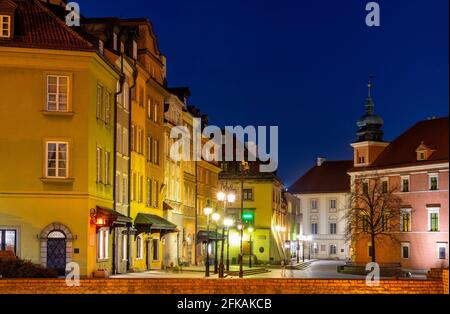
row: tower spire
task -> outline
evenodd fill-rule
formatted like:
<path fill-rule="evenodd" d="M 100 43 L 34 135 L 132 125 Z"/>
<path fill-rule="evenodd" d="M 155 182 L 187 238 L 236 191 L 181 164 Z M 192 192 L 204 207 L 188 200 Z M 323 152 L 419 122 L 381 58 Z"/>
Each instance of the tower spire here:
<path fill-rule="evenodd" d="M 370 115 L 373 114 L 373 110 L 374 104 L 371 95 L 371 91 L 373 84 L 373 77 L 375 77 L 371 74 L 370 73 L 367 86 L 368 88 L 368 96 L 367 98 L 365 108 L 366 106 L 366 113 Z"/>

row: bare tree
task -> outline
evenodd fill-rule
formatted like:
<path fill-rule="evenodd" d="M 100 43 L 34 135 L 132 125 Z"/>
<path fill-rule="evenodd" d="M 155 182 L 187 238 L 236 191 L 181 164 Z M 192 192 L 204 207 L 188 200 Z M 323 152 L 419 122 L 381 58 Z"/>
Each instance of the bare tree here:
<path fill-rule="evenodd" d="M 345 215 L 346 223 L 346 237 L 347 241 L 357 241 L 362 238 L 369 238 L 371 242 L 371 254 L 372 262 L 376 262 L 376 244 L 385 239 L 389 239 L 398 242 L 397 236 L 401 220 L 401 200 L 396 193 L 398 190 L 397 186 L 390 187 L 388 183 L 377 173 L 372 175 L 358 175 L 353 178 L 352 182 L 350 198 L 351 206 Z"/>

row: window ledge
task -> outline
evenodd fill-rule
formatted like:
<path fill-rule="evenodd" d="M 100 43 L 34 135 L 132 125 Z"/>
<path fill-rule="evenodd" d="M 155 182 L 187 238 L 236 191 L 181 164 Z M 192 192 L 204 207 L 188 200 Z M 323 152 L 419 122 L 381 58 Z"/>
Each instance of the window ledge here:
<path fill-rule="evenodd" d="M 50 178 L 44 177 L 39 179 L 44 183 L 57 183 L 66 184 L 70 184 L 74 182 L 75 178 Z"/>
<path fill-rule="evenodd" d="M 41 111 L 43 115 L 50 116 L 57 116 L 72 117 L 75 113 L 72 111 L 62 112 L 64 111 L 50 111 L 44 110 L 42 111 Z"/>

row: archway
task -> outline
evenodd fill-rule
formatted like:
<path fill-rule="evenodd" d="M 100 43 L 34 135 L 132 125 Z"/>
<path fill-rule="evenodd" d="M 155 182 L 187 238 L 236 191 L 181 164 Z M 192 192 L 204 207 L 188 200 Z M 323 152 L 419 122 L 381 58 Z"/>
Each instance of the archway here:
<path fill-rule="evenodd" d="M 57 270 L 60 275 L 64 275 L 66 264 L 72 261 L 72 245 L 73 237 L 69 228 L 61 223 L 53 223 L 44 228 L 40 235 L 41 247 L 40 246 L 41 256 L 41 265 L 50 268 Z"/>

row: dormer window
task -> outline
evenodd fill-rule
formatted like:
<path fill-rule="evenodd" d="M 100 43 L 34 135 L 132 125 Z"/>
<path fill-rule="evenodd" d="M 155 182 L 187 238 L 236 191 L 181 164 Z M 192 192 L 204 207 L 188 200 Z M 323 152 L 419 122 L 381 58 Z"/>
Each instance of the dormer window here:
<path fill-rule="evenodd" d="M 417 161 L 424 161 L 428 160 L 431 155 L 434 151 L 434 149 L 429 146 L 425 145 L 423 141 L 422 141 L 418 148 L 416 150 Z"/>
<path fill-rule="evenodd" d="M 10 38 L 11 36 L 11 16 L 7 15 L 0 15 L 0 37 L 3 38 Z"/>

